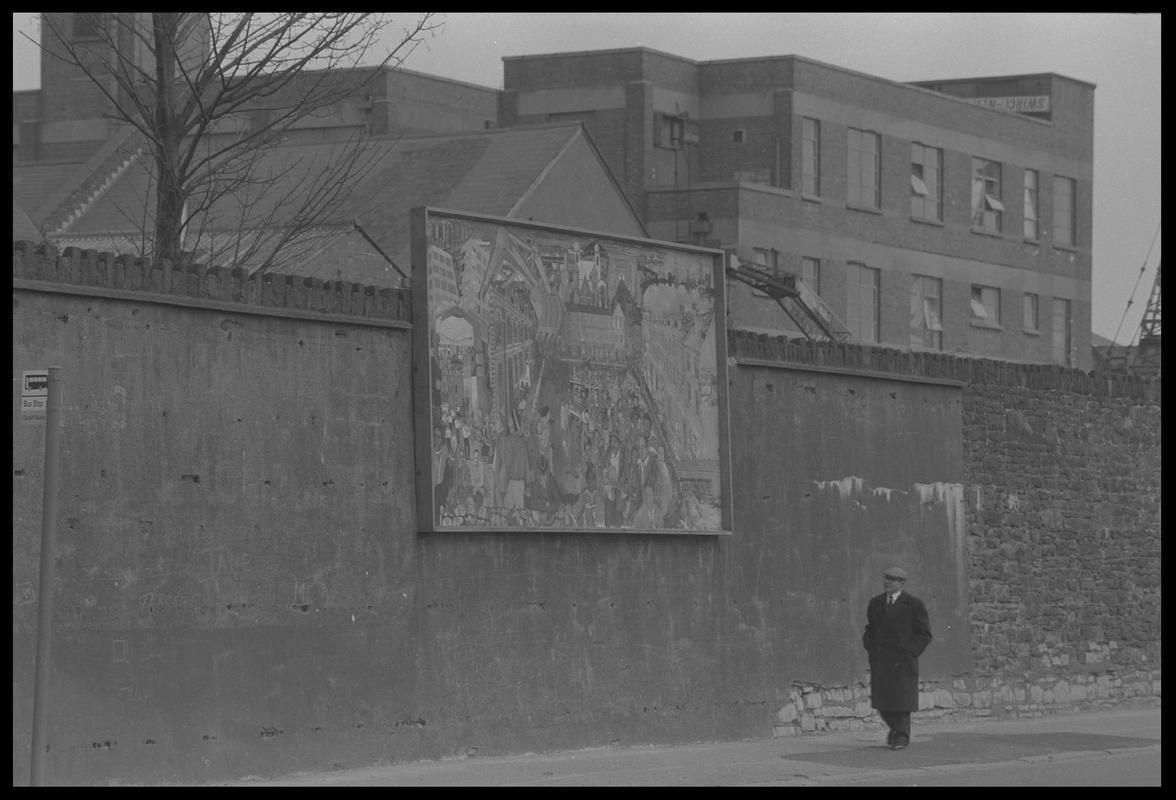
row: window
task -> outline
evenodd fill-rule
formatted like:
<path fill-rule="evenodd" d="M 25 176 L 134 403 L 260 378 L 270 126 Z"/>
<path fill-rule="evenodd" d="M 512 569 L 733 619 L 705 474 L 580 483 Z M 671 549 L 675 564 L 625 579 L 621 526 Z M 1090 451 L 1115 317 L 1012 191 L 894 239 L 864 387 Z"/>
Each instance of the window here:
<path fill-rule="evenodd" d="M 852 335 L 862 342 L 879 342 L 879 291 L 880 271 L 859 264 L 849 263 L 847 271 L 847 325 Z"/>
<path fill-rule="evenodd" d="M 72 13 L 72 36 L 74 40 L 89 40 L 101 38 L 103 26 L 103 13 L 87 12 Z"/>
<path fill-rule="evenodd" d="M 1036 241 L 1039 237 L 1038 214 L 1038 171 L 1027 169 L 1024 172 L 1024 212 L 1023 233 L 1025 239 Z"/>
<path fill-rule="evenodd" d="M 1065 299 L 1055 298 L 1053 302 L 1052 329 L 1052 358 L 1054 363 L 1067 366 L 1071 366 L 1071 338 L 1070 301 Z"/>
<path fill-rule="evenodd" d="M 802 118 L 802 194 L 819 197 L 821 192 L 820 159 L 820 122 L 814 119 Z"/>
<path fill-rule="evenodd" d="M 942 350 L 942 325 L 941 321 L 942 279 L 925 276 L 913 275 L 911 287 L 911 325 L 910 342 L 912 346 L 938 350 Z"/>
<path fill-rule="evenodd" d="M 972 225 L 977 228 L 998 234 L 1002 228 L 1002 217 L 1004 208 L 1001 202 L 1001 167 L 999 163 L 977 158 L 972 158 Z"/>
<path fill-rule="evenodd" d="M 741 144 L 745 142 L 746 138 L 745 129 L 737 129 L 733 131 L 733 143 Z"/>
<path fill-rule="evenodd" d="M 754 259 L 753 266 L 766 272 L 775 277 L 779 277 L 779 253 L 776 249 L 760 248 L 753 248 Z M 757 290 L 753 290 L 753 296 L 768 297 L 769 295 L 763 292 Z"/>
<path fill-rule="evenodd" d="M 753 248 L 754 256 L 754 263 L 761 268 L 773 275 L 778 275 L 778 258 L 779 254 L 777 250 L 764 248 Z"/>
<path fill-rule="evenodd" d="M 1000 325 L 1000 290 L 992 287 L 972 285 L 971 304 L 972 321 L 987 327 L 996 327 Z"/>
<path fill-rule="evenodd" d="M 875 133 L 853 129 L 848 130 L 848 192 L 847 201 L 849 205 L 876 209 L 880 207 L 880 136 Z"/>
<path fill-rule="evenodd" d="M 1076 245 L 1075 234 L 1075 180 L 1055 175 L 1053 179 L 1053 243 L 1057 245 L 1072 247 Z"/>
<path fill-rule="evenodd" d="M 1027 293 L 1023 297 L 1023 329 L 1027 331 L 1031 331 L 1035 332 L 1039 330 L 1039 299 L 1037 294 Z"/>
<path fill-rule="evenodd" d="M 942 221 L 942 150 L 913 142 L 911 161 L 911 217 L 918 219 L 937 221 Z"/>
<path fill-rule="evenodd" d="M 807 257 L 802 257 L 802 272 L 801 279 L 815 294 L 820 295 L 821 272 L 819 259 Z"/>
<path fill-rule="evenodd" d="M 682 147 L 684 132 L 684 123 L 683 118 L 664 114 L 659 116 L 654 127 L 654 145 L 670 149 L 678 149 Z"/>

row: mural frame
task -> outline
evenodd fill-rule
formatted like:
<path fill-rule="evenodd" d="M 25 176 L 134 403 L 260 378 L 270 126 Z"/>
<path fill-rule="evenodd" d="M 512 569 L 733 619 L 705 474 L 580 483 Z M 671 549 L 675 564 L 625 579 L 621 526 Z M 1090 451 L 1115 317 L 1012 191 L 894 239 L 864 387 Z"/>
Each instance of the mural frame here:
<path fill-rule="evenodd" d="M 573 532 L 673 535 L 731 535 L 733 527 L 727 357 L 725 253 L 716 249 L 431 207 L 415 207 L 410 212 L 413 325 L 412 358 L 417 516 L 419 532 Z"/>

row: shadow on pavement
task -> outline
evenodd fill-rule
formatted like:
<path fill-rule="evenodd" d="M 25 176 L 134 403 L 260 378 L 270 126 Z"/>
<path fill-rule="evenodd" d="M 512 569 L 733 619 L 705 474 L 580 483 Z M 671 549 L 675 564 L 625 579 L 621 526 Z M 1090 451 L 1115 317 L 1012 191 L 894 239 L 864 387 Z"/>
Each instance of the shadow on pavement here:
<path fill-rule="evenodd" d="M 1028 757 L 1048 755 L 1061 752 L 1096 751 L 1141 747 L 1160 744 L 1158 739 L 1072 732 L 1005 734 L 985 734 L 961 732 L 951 732 L 920 737 L 917 732 L 911 744 L 906 750 L 892 751 L 880 742 L 876 745 L 843 750 L 829 750 L 789 754 L 783 757 L 790 761 L 803 761 L 837 766 L 874 769 L 908 769 L 914 767 L 960 763 L 1002 762 Z"/>

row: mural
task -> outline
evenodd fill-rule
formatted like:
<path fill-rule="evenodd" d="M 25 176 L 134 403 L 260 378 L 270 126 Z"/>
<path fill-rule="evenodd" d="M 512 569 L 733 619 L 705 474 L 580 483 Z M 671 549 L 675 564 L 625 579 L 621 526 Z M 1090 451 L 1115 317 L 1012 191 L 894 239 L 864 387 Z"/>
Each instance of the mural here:
<path fill-rule="evenodd" d="M 418 348 L 418 381 L 427 370 L 427 397 L 418 388 L 423 439 L 429 443 L 427 459 L 421 446 L 419 474 L 431 483 L 421 489 L 422 515 L 432 511 L 432 529 L 595 529 L 710 532 L 724 531 L 726 457 L 724 308 L 717 252 L 640 240 L 617 239 L 502 220 L 418 209 L 414 213 L 415 317 L 418 331 L 427 325 L 427 355 Z"/>

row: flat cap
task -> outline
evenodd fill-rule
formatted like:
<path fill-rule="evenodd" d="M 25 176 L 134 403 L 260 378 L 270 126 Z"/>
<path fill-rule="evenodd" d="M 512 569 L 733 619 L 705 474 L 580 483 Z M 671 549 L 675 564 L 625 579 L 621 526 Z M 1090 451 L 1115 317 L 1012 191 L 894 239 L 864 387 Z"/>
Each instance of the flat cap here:
<path fill-rule="evenodd" d="M 883 573 L 884 577 L 888 577 L 898 579 L 905 581 L 907 580 L 907 572 L 901 568 L 896 566 L 893 566 L 886 569 Z"/>

